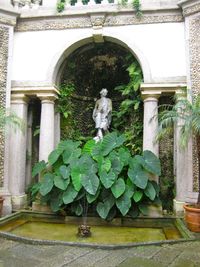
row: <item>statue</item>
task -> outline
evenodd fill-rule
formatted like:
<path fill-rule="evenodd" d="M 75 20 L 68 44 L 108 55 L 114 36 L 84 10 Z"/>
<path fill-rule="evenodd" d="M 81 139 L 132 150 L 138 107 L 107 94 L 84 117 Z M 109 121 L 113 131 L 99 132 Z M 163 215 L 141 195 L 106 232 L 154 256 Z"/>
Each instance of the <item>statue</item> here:
<path fill-rule="evenodd" d="M 106 97 L 106 96 L 108 92 L 106 88 L 103 88 L 100 92 L 101 98 L 96 101 L 94 110 L 93 111 L 93 119 L 95 122 L 95 127 L 97 130 L 97 134 L 95 138 L 93 139 L 97 142 L 103 139 L 103 132 L 107 133 L 111 123 L 112 107 L 112 103 L 111 99 L 107 98 Z"/>

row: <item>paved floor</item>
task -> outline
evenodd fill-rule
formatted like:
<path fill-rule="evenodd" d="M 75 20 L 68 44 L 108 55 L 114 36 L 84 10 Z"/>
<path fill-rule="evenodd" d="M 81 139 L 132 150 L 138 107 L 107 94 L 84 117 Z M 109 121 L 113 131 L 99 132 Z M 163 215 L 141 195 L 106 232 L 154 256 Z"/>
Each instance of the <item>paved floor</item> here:
<path fill-rule="evenodd" d="M 116 266 L 125 267 L 164 267 L 168 266 L 173 267 L 200 267 L 200 241 L 188 242 L 176 244 L 167 244 L 160 246 L 145 246 L 114 250 L 108 250 L 89 248 L 72 247 L 60 245 L 54 245 L 50 246 L 44 245 L 33 245 L 25 244 L 0 238 L 0 267 L 30 267 L 34 266 L 41 267 L 80 267 L 82 266 L 87 267 L 91 266 L 96 267 L 112 267 Z"/>

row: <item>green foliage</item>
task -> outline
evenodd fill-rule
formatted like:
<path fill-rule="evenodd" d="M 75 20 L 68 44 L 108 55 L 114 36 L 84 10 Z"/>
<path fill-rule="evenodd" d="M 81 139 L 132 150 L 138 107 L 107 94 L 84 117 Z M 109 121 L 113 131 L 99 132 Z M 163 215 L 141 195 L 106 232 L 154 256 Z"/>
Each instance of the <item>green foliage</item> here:
<path fill-rule="evenodd" d="M 78 142 L 74 142 L 70 140 L 61 141 L 53 152 L 49 156 L 48 163 L 41 162 L 36 164 L 33 171 L 33 176 L 39 173 L 41 178 L 40 182 L 32 187 L 32 194 L 40 193 L 41 201 L 48 203 L 54 212 L 67 209 L 79 216 L 86 213 L 87 206 L 92 209 L 102 218 L 110 220 L 116 215 L 122 214 L 122 216 L 129 215 L 135 217 L 141 212 L 144 213 L 145 207 L 148 203 L 157 199 L 159 194 L 157 184 L 149 179 L 153 175 L 157 175 L 161 172 L 158 158 L 151 151 L 144 151 L 143 155 L 132 157 L 130 153 L 124 145 L 125 139 L 123 135 L 118 135 L 115 131 L 105 136 L 104 140 L 95 144 L 91 139 L 83 146 Z"/>
<path fill-rule="evenodd" d="M 189 140 L 192 135 L 192 134 L 199 135 L 200 135 L 200 93 L 193 102 L 193 103 L 184 97 L 180 98 L 181 99 L 177 98 L 177 101 L 175 105 L 162 105 L 158 108 L 160 109 L 158 120 L 159 120 L 159 125 L 157 139 L 161 139 L 168 134 L 170 134 L 173 130 L 174 125 L 175 125 L 179 122 L 181 122 L 180 133 L 180 144 L 179 142 L 180 147 L 184 149 L 187 145 Z"/>
<path fill-rule="evenodd" d="M 139 19 L 142 15 L 141 6 L 140 0 L 133 0 L 133 6 L 136 12 L 136 15 Z"/>
<path fill-rule="evenodd" d="M 113 112 L 113 128 L 119 131 L 124 133 L 126 138 L 126 146 L 129 148 L 133 155 L 136 154 L 141 153 L 142 149 L 142 145 L 143 123 L 143 117 L 142 100 L 140 94 L 139 88 L 143 78 L 141 69 L 137 61 L 132 59 L 132 57 L 128 56 L 126 61 L 130 61 L 129 67 L 127 69 L 130 79 L 128 84 L 121 85 L 116 87 L 115 90 L 119 91 L 125 99 L 122 102 L 120 106 L 118 111 Z"/>
<path fill-rule="evenodd" d="M 75 86 L 73 82 L 69 82 L 66 84 L 61 84 L 59 88 L 59 92 L 60 92 L 58 101 L 57 106 L 57 110 L 55 110 L 61 114 L 61 132 L 64 133 L 64 139 L 69 138 L 77 140 L 82 138 L 81 137 L 81 136 L 78 129 L 76 120 L 74 118 L 73 114 L 74 106 L 71 100 L 71 98 L 75 90 Z"/>
<path fill-rule="evenodd" d="M 177 96 L 176 103 L 175 105 L 162 105 L 159 107 L 161 110 L 158 117 L 159 125 L 158 129 L 157 140 L 161 139 L 173 132 L 174 125 L 179 125 L 180 129 L 180 138 L 179 142 L 180 148 L 184 149 L 187 147 L 189 140 L 193 134 L 196 135 L 197 140 L 198 162 L 200 159 L 200 94 L 196 96 L 192 103 L 186 98 L 186 94 L 183 90 L 182 95 Z M 200 203 L 200 166 L 198 172 L 199 188 L 199 193 L 197 202 Z"/>
<path fill-rule="evenodd" d="M 57 11 L 60 13 L 64 11 L 65 7 L 66 0 L 59 0 L 57 4 Z"/>
<path fill-rule="evenodd" d="M 25 126 L 26 126 L 23 120 L 19 117 L 12 111 L 8 109 L 6 109 L 0 106 L 0 131 L 6 132 L 7 128 L 7 127 L 11 127 L 16 131 L 18 129 L 22 131 L 24 134 L 25 130 Z"/>

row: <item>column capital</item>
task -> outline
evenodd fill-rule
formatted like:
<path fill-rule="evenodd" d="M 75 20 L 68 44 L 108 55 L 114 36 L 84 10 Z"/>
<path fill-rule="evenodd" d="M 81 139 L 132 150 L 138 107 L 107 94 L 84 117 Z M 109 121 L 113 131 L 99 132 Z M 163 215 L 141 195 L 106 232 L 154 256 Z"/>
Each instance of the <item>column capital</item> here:
<path fill-rule="evenodd" d="M 41 101 L 43 103 L 50 103 L 54 104 L 55 100 L 59 97 L 55 94 L 37 94 L 37 96 Z"/>
<path fill-rule="evenodd" d="M 27 104 L 29 102 L 29 98 L 24 94 L 19 94 L 21 93 L 17 94 L 13 93 L 11 95 L 11 104 Z"/>
<path fill-rule="evenodd" d="M 144 102 L 146 102 L 151 101 L 149 102 L 156 101 L 156 103 L 161 95 L 161 92 L 160 94 L 142 94 L 141 96 Z"/>

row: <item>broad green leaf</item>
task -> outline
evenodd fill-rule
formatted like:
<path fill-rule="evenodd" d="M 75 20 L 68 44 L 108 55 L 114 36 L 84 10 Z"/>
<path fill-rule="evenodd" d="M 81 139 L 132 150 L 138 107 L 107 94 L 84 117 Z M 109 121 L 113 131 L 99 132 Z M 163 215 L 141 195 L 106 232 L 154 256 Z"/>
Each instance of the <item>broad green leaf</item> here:
<path fill-rule="evenodd" d="M 73 185 L 76 191 L 79 191 L 80 190 L 82 186 L 81 181 L 81 175 L 82 175 L 80 171 L 80 168 L 77 166 L 71 169 L 71 176 Z"/>
<path fill-rule="evenodd" d="M 93 202 L 98 198 L 100 191 L 100 187 L 98 187 L 97 193 L 94 195 L 92 195 L 88 193 L 86 193 L 86 196 L 88 203 L 92 203 Z"/>
<path fill-rule="evenodd" d="M 30 189 L 31 193 L 31 196 L 33 196 L 37 195 L 38 191 L 39 192 L 41 184 L 39 181 L 38 183 L 34 184 L 33 183 L 33 187 L 32 185 Z"/>
<path fill-rule="evenodd" d="M 54 212 L 55 212 L 59 211 L 60 207 L 59 203 L 59 199 L 52 199 L 50 203 L 51 210 Z"/>
<path fill-rule="evenodd" d="M 128 184 L 126 181 L 126 190 L 125 191 L 129 198 L 130 196 L 130 199 L 133 195 L 135 191 L 135 187 L 131 181 L 128 179 L 127 178 L 128 182 Z M 130 181 L 130 185 L 129 182 Z"/>
<path fill-rule="evenodd" d="M 79 158 L 81 154 L 81 149 L 79 148 L 75 148 L 77 149 L 69 150 L 65 150 L 62 155 L 63 156 L 63 160 L 65 164 L 69 164 L 71 162 L 69 161 L 75 160 Z"/>
<path fill-rule="evenodd" d="M 107 218 L 109 212 L 114 205 L 115 203 L 115 199 L 111 196 L 109 196 L 103 203 L 101 202 L 98 203 L 96 209 L 101 218 L 106 219 L 106 216 Z"/>
<path fill-rule="evenodd" d="M 111 167 L 111 160 L 110 162 L 109 158 L 104 158 L 102 157 L 98 159 L 98 166 L 99 172 L 105 172 L 103 171 L 109 172 L 109 171 Z"/>
<path fill-rule="evenodd" d="M 98 203 L 96 208 L 97 212 L 101 218 L 106 219 L 107 216 L 110 210 L 109 204 L 100 202 Z"/>
<path fill-rule="evenodd" d="M 116 177 L 115 173 L 111 170 L 108 174 L 106 171 L 104 171 L 100 173 L 100 179 L 102 183 L 106 189 L 110 188 L 112 186 L 116 179 Z"/>
<path fill-rule="evenodd" d="M 61 194 L 51 197 L 50 202 L 50 206 L 53 212 L 55 212 L 59 211 L 61 206 L 63 203 L 62 198 L 62 194 Z"/>
<path fill-rule="evenodd" d="M 124 163 L 124 167 L 125 166 L 129 164 L 129 160 L 131 156 L 130 152 L 129 151 L 129 150 L 124 147 L 121 147 L 118 152 L 119 154 L 120 161 Z"/>
<path fill-rule="evenodd" d="M 76 197 L 78 193 L 71 184 L 67 187 L 67 189 L 63 194 L 63 200 L 64 204 L 68 204 L 72 202 L 73 202 Z"/>
<path fill-rule="evenodd" d="M 92 150 L 93 150 L 96 144 L 95 140 L 92 139 L 92 140 L 87 141 L 83 147 L 82 152 L 82 153 L 86 153 L 90 155 L 92 154 Z"/>
<path fill-rule="evenodd" d="M 138 206 L 141 213 L 146 216 L 148 215 L 148 206 L 147 205 L 143 203 L 139 203 L 139 205 Z"/>
<path fill-rule="evenodd" d="M 113 194 L 115 197 L 115 198 L 119 198 L 125 191 L 126 188 L 125 183 L 123 179 L 119 178 L 120 179 L 116 180 L 114 184 L 112 185 L 111 190 Z"/>
<path fill-rule="evenodd" d="M 41 173 L 45 168 L 46 170 L 47 162 L 46 164 L 44 160 L 43 160 L 39 162 L 34 165 L 32 172 L 32 177 L 34 177 L 38 174 Z"/>
<path fill-rule="evenodd" d="M 151 200 L 153 201 L 155 199 L 156 195 L 156 191 L 154 187 L 151 182 L 148 182 L 147 186 L 144 191 L 145 195 Z"/>
<path fill-rule="evenodd" d="M 119 175 L 122 170 L 124 165 L 122 161 L 120 159 L 119 155 L 116 151 L 112 151 L 109 156 L 109 158 L 111 162 L 111 167 L 113 171 L 116 175 Z"/>
<path fill-rule="evenodd" d="M 128 173 L 128 175 L 130 179 L 133 183 L 134 184 L 138 187 L 142 189 L 145 189 L 147 185 L 148 179 L 148 177 L 145 171 L 142 170 L 142 168 L 134 168 L 136 169 L 129 168 Z"/>
<path fill-rule="evenodd" d="M 48 173 L 44 175 L 41 181 L 40 194 L 43 196 L 47 195 L 52 189 L 54 184 L 54 175 L 50 173 Z"/>
<path fill-rule="evenodd" d="M 97 167 L 96 163 L 89 155 L 85 154 L 84 155 L 80 157 L 80 158 L 77 162 L 78 167 L 79 165 L 80 171 L 82 174 L 84 173 L 91 172 L 92 172 L 96 173 L 97 171 Z"/>
<path fill-rule="evenodd" d="M 143 159 L 144 159 L 143 163 L 143 167 L 148 171 L 153 174 L 158 175 L 158 176 L 161 175 L 161 170 L 160 161 L 155 154 L 150 151 L 147 150 L 143 152 Z"/>
<path fill-rule="evenodd" d="M 109 154 L 113 149 L 122 145 L 125 141 L 125 136 L 123 135 L 117 136 L 117 133 L 115 132 L 111 132 L 113 133 L 110 133 L 105 136 L 104 136 L 103 140 L 101 144 L 101 151 L 103 156 L 105 156 Z"/>
<path fill-rule="evenodd" d="M 54 179 L 54 185 L 58 188 L 64 191 L 65 190 L 66 190 L 70 182 L 70 180 L 68 179 L 63 179 L 63 178 L 59 176 L 55 176 Z"/>
<path fill-rule="evenodd" d="M 131 199 L 125 194 L 124 194 L 116 200 L 116 205 L 117 207 L 120 211 L 123 216 L 125 216 L 128 212 L 131 206 Z"/>
<path fill-rule="evenodd" d="M 57 149 L 61 155 L 64 152 L 62 151 L 69 150 L 67 151 L 72 151 L 76 149 L 80 146 L 81 142 L 77 141 L 73 142 L 75 141 L 69 140 L 63 140 L 65 141 L 61 141 L 58 145 Z"/>
<path fill-rule="evenodd" d="M 48 158 L 48 161 L 50 165 L 53 165 L 58 159 L 60 155 L 59 151 L 57 150 L 55 150 L 51 152 Z"/>
<path fill-rule="evenodd" d="M 134 201 L 137 203 L 138 202 L 142 199 L 143 195 L 143 191 L 138 190 L 137 192 L 136 190 L 133 196 Z"/>
<path fill-rule="evenodd" d="M 99 185 L 99 179 L 96 175 L 96 174 L 92 172 L 88 172 L 88 173 L 81 176 L 81 182 L 83 186 L 88 193 L 92 195 L 95 195 L 97 192 Z"/>
<path fill-rule="evenodd" d="M 70 174 L 70 168 L 65 166 L 66 165 L 62 165 L 61 167 L 60 165 L 59 171 L 63 178 L 65 179 L 69 178 Z"/>
<path fill-rule="evenodd" d="M 158 185 L 155 181 L 151 181 L 152 185 L 153 185 L 156 192 L 156 196 L 159 197 L 160 189 Z"/>

